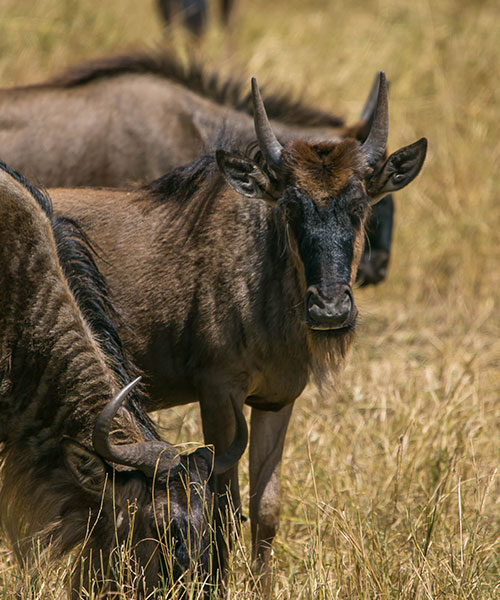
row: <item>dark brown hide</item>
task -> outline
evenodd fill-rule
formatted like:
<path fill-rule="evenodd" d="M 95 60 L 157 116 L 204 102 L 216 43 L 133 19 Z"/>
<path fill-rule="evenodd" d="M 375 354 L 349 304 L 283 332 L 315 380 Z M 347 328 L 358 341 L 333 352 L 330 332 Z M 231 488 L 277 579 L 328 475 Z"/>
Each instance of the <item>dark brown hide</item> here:
<path fill-rule="evenodd" d="M 279 215 L 266 204 L 242 198 L 229 190 L 211 162 L 208 181 L 199 183 L 202 192 L 217 194 L 205 208 L 199 222 L 193 223 L 189 217 L 202 211 L 198 205 L 204 201 L 197 193 L 182 206 L 167 194 L 160 196 L 149 189 L 138 193 L 98 190 L 52 190 L 56 210 L 78 220 L 97 244 L 106 262 L 99 263 L 112 287 L 114 297 L 127 325 L 120 333 L 141 368 L 145 370 L 152 409 L 195 401 L 200 401 L 206 441 L 215 444 L 217 451 L 224 451 L 233 435 L 233 420 L 229 405 L 230 394 L 252 406 L 251 461 L 259 454 L 252 481 L 251 516 L 262 544 L 258 551 L 264 551 L 276 532 L 279 501 L 279 475 L 282 447 L 292 403 L 301 392 L 313 372 L 320 377 L 340 362 L 350 341 L 350 336 L 339 337 L 317 334 L 307 328 L 304 321 L 303 274 L 296 268 Z M 230 484 L 235 505 L 240 504 L 236 472 L 234 468 L 219 484 L 219 489 Z M 363 241 L 360 236 L 356 260 L 360 255 Z M 265 493 L 270 495 L 266 508 Z"/>
<path fill-rule="evenodd" d="M 219 79 L 195 63 L 184 65 L 172 54 L 149 55 L 139 53 L 135 55 L 110 57 L 79 65 L 51 81 L 27 87 L 0 90 L 0 158 L 32 180 L 49 187 L 83 185 L 121 187 L 132 181 L 150 181 L 214 148 L 223 128 L 227 126 L 232 136 L 244 145 L 254 139 L 251 106 L 247 93 L 237 81 Z M 277 132 L 285 140 L 302 135 L 330 139 L 342 132 L 342 119 L 279 95 L 268 95 L 266 101 Z"/>
<path fill-rule="evenodd" d="M 90 571 L 102 582 L 101 557 L 106 568 L 116 545 L 131 543 L 131 559 L 137 574 L 144 568 L 144 577 L 139 576 L 138 591 L 150 591 L 159 583 L 160 565 L 172 564 L 171 577 L 177 577 L 188 568 L 199 568 L 204 574 L 210 574 L 214 522 L 211 518 L 214 486 L 210 452 L 205 448 L 173 460 L 171 469 L 160 469 L 154 478 L 133 467 L 115 469 L 93 450 L 92 433 L 98 416 L 126 380 L 131 378 L 131 371 L 107 311 L 106 288 L 92 260 L 84 235 L 71 222 L 51 219 L 51 200 L 0 164 L 0 439 L 2 443 L 2 483 L 0 493 L 0 521 L 4 533 L 27 568 L 36 568 L 38 552 L 49 551 L 53 560 L 74 549 L 82 550 L 84 588 Z M 164 453 L 176 458 L 176 450 L 161 440 L 141 406 L 142 394 L 135 393 L 114 419 L 114 443 L 154 443 Z M 75 598 L 79 587 L 82 563 L 77 561 L 74 578 Z M 214 572 L 223 557 L 214 556 Z M 130 511 L 136 512 L 133 529 Z"/>

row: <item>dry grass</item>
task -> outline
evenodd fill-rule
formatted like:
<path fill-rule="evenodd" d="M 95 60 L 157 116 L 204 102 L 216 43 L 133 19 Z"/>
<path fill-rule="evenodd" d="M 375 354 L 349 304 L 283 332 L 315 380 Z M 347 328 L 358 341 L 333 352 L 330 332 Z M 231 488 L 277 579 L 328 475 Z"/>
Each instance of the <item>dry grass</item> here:
<path fill-rule="evenodd" d="M 412 2 L 381 0 L 341 2 L 241 0 L 232 31 L 227 35 L 214 25 L 202 46 L 202 54 L 225 69 L 238 64 L 243 72 L 282 82 L 293 90 L 307 89 L 307 96 L 352 118 L 358 114 L 375 72 L 382 67 L 391 79 L 391 148 L 427 135 L 431 146 L 424 170 L 415 183 L 399 195 L 393 258 L 389 280 L 377 288 L 358 291 L 356 295 L 362 317 L 357 343 L 335 392 L 320 394 L 311 389 L 297 403 L 284 457 L 283 523 L 275 547 L 274 597 L 281 599 L 491 599 L 500 597 L 500 478 L 499 474 L 500 382 L 500 204 L 499 200 L 500 12 L 496 1 L 449 0 Z M 0 81 L 5 85 L 33 81 L 86 56 L 159 43 L 162 34 L 152 2 L 72 0 L 1 0 Z M 246 530 L 232 557 L 227 598 L 252 598 L 248 564 L 248 534 Z M 167 414 L 171 441 L 182 424 L 183 439 L 200 439 L 195 407 Z M 0 548 L 0 596 L 11 598 L 15 585 L 23 580 L 8 550 Z M 52 598 L 57 573 L 43 573 L 44 590 L 23 592 L 22 598 Z M 179 45 L 187 41 L 177 29 L 166 34 Z M 241 479 L 245 494 L 249 491 L 244 467 Z"/>

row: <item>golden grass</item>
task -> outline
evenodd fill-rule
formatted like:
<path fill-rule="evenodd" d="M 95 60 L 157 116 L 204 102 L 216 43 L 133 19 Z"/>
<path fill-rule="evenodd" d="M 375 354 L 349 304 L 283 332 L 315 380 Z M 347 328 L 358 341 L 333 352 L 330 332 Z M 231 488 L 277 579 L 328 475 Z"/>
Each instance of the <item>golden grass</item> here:
<path fill-rule="evenodd" d="M 410 2 L 386 0 L 339 2 L 242 0 L 229 34 L 213 25 L 200 49 L 212 64 L 281 83 L 293 90 L 307 89 L 306 96 L 353 119 L 359 112 L 376 71 L 383 68 L 391 81 L 391 148 L 406 144 L 425 134 L 429 139 L 429 154 L 422 173 L 412 185 L 397 196 L 397 220 L 389 280 L 377 288 L 356 291 L 361 317 L 358 339 L 334 394 L 310 390 L 298 401 L 288 437 L 283 470 L 283 518 L 275 549 L 274 599 L 491 599 L 500 597 L 500 478 L 498 473 L 500 414 L 500 201 L 499 197 L 500 15 L 497 2 L 454 0 Z M 6 85 L 34 81 L 85 57 L 134 47 L 155 46 L 165 35 L 179 45 L 189 41 L 178 29 L 162 32 L 152 2 L 72 0 L 1 0 L 0 82 Z M 227 598 L 252 598 L 247 525 L 231 559 Z M 195 406 L 163 416 L 171 440 L 200 438 Z M 0 547 L 0 597 L 10 598 L 22 577 L 8 550 Z M 59 574 L 43 573 L 44 590 L 24 591 L 22 598 L 53 598 L 47 591 Z M 249 495 L 245 466 L 241 468 L 243 493 Z"/>

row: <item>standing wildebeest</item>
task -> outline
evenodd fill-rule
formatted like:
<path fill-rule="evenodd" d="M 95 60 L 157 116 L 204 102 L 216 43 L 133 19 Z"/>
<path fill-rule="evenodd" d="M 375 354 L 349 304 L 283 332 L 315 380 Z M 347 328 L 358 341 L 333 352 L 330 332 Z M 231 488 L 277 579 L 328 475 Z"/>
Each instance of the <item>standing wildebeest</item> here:
<path fill-rule="evenodd" d="M 150 181 L 216 147 L 221 128 L 225 126 L 241 147 L 254 140 L 252 109 L 249 96 L 237 82 L 207 75 L 194 61 L 184 67 L 173 54 L 164 53 L 156 55 L 142 54 L 106 58 L 81 65 L 53 80 L 38 85 L 0 90 L 0 157 L 30 179 L 49 187 L 99 186 L 120 187 L 131 181 Z M 342 118 L 291 100 L 284 95 L 270 95 L 265 98 L 267 110 L 280 143 L 299 138 L 316 141 L 359 136 L 360 142 L 365 140 L 373 114 L 376 98 L 374 86 L 358 123 L 346 128 Z M 372 216 L 367 225 L 368 239 L 359 277 L 363 283 L 376 283 L 385 278 L 390 248 L 390 235 L 382 240 L 375 233 L 377 221 L 392 224 L 392 213 L 383 212 L 382 205 L 374 207 Z M 391 196 L 383 202 L 393 203 Z"/>
<path fill-rule="evenodd" d="M 121 333 L 139 366 L 147 372 L 152 409 L 199 400 L 205 437 L 220 453 L 228 446 L 234 429 L 230 398 L 251 406 L 250 474 L 250 510 L 255 557 L 266 564 L 278 524 L 281 457 L 286 430 L 294 402 L 311 378 L 320 378 L 340 362 L 351 342 L 357 313 L 351 293 L 363 247 L 363 226 L 372 200 L 407 185 L 418 174 L 426 154 L 425 138 L 397 151 L 375 169 L 386 150 L 388 125 L 386 81 L 381 73 L 375 115 L 369 135 L 363 144 L 351 138 L 341 141 L 310 143 L 299 139 L 281 146 L 273 132 L 254 82 L 255 128 L 259 150 L 229 153 L 220 150 L 176 170 L 135 192 L 104 190 L 53 190 L 56 210 L 81 222 L 104 253 L 102 264 L 118 306 L 131 329 Z M 235 504 L 240 503 L 236 467 L 218 481 L 230 486 Z"/>
<path fill-rule="evenodd" d="M 184 456 L 161 438 L 142 407 L 143 394 L 129 386 L 118 392 L 133 373 L 113 323 L 106 284 L 96 267 L 86 237 L 76 224 L 67 219 L 53 219 L 50 198 L 0 163 L 0 431 L 2 470 L 0 497 L 0 523 L 22 562 L 32 566 L 33 553 L 48 548 L 53 559 L 76 548 L 80 549 L 84 569 L 100 580 L 111 575 L 101 572 L 101 565 L 109 568 L 114 547 L 125 543 L 130 550 L 132 565 L 138 576 L 145 569 L 141 587 L 145 593 L 159 583 L 160 573 L 175 578 L 195 563 L 203 578 L 216 573 L 225 556 L 220 531 L 212 527 L 213 478 L 211 452 L 204 447 Z M 224 470 L 238 459 L 246 445 L 246 426 L 241 414 L 237 414 L 238 433 L 230 451 L 214 468 Z M 88 580 L 79 560 L 72 584 L 74 597 L 81 582 Z M 128 392 L 129 400 L 120 409 Z M 223 551 L 212 556 L 212 549 Z"/>

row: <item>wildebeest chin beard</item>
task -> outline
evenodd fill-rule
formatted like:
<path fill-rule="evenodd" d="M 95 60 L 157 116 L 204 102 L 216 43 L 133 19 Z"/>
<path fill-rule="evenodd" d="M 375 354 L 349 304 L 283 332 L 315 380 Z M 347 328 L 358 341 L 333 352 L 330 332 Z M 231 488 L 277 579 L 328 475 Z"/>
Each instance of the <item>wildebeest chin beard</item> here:
<path fill-rule="evenodd" d="M 310 325 L 308 322 L 307 327 L 313 336 L 327 339 L 328 338 L 347 338 L 354 334 L 356 325 L 357 318 L 355 316 L 348 324 L 340 328 L 332 329 L 326 326 L 322 326 L 319 324 Z"/>

